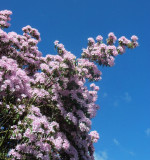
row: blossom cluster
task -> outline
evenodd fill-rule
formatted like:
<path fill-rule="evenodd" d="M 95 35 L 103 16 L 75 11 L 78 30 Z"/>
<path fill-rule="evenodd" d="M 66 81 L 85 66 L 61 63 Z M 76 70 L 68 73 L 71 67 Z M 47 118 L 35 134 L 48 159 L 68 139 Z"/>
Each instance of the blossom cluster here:
<path fill-rule="evenodd" d="M 0 28 L 7 28 L 11 25 L 7 22 L 10 21 L 10 15 L 13 13 L 11 11 L 7 10 L 4 10 L 0 11 Z"/>
<path fill-rule="evenodd" d="M 42 160 L 59 159 L 66 159 L 75 160 L 79 159 L 88 160 L 94 160 L 94 148 L 93 143 L 97 142 L 99 138 L 99 134 L 95 131 L 90 132 L 92 123 L 91 119 L 96 116 L 97 111 L 100 107 L 96 103 L 99 86 L 96 86 L 93 82 L 90 86 L 90 91 L 85 85 L 86 81 L 92 82 L 101 80 L 101 73 L 96 64 L 97 63 L 101 65 L 112 66 L 114 65 L 115 56 L 124 53 L 126 47 L 131 48 L 135 48 L 138 44 L 136 35 L 131 37 L 131 41 L 123 37 L 119 38 L 119 45 L 117 48 L 114 44 L 117 39 L 115 35 L 112 32 L 108 34 L 107 44 L 102 43 L 103 37 L 99 35 L 96 39 L 97 43 L 93 38 L 88 38 L 88 48 L 83 50 L 82 58 L 78 58 L 73 54 L 65 49 L 64 45 L 55 40 L 54 44 L 58 55 L 46 55 L 46 57 L 42 57 L 42 53 L 38 49 L 37 45 L 40 40 L 40 33 L 35 29 L 30 26 L 27 26 L 22 29 L 24 35 L 19 35 L 14 32 L 7 33 L 3 31 L 4 25 L 0 30 L 0 110 L 3 115 L 11 114 L 12 121 L 5 121 L 0 119 L 0 125 L 2 123 L 3 131 L 0 130 L 0 134 L 5 137 L 5 132 L 9 133 L 9 143 L 3 142 L 0 148 L 3 146 L 7 146 L 8 155 L 12 160 L 23 159 L 38 159 Z M 7 18 L 0 18 L 0 24 L 5 23 L 10 19 L 11 11 L 0 11 L 0 16 L 2 15 Z"/>
<path fill-rule="evenodd" d="M 41 114 L 39 108 L 32 105 L 30 109 L 28 114 L 23 121 L 19 121 L 18 124 L 10 127 L 14 129 L 12 134 L 11 139 L 17 139 L 18 141 L 22 139 L 26 139 L 26 141 L 19 144 L 13 149 L 12 148 L 8 154 L 8 155 L 15 158 L 16 159 L 27 159 L 31 157 L 31 156 L 38 159 L 49 160 L 51 156 L 54 160 L 56 156 L 61 147 L 65 149 L 69 147 L 69 143 L 65 138 L 65 134 L 64 136 L 62 132 L 57 132 L 59 128 L 59 124 L 56 122 L 49 122 L 46 117 Z"/>
<path fill-rule="evenodd" d="M 108 66 L 113 66 L 114 64 L 115 57 L 120 54 L 120 55 L 124 53 L 126 47 L 132 49 L 138 46 L 138 41 L 137 43 L 138 37 L 134 35 L 134 36 L 131 37 L 131 40 L 129 40 L 125 37 L 123 36 L 118 39 L 119 44 L 116 48 L 115 43 L 117 39 L 117 38 L 112 31 L 108 35 L 107 44 L 103 43 L 103 37 L 100 35 L 96 36 L 97 44 L 93 38 L 88 38 L 88 47 L 85 49 L 83 49 L 82 58 L 86 58 L 99 64 L 99 65 Z"/>

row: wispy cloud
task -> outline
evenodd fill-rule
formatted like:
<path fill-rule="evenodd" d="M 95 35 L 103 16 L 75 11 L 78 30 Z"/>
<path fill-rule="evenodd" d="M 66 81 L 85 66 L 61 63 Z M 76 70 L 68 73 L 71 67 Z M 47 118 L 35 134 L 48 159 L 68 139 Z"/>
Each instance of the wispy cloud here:
<path fill-rule="evenodd" d="M 145 132 L 147 136 L 150 136 L 150 128 L 147 128 L 147 130 Z"/>
<path fill-rule="evenodd" d="M 113 141 L 116 146 L 118 146 L 118 148 L 119 150 L 124 152 L 132 156 L 135 156 L 136 155 L 135 152 L 131 151 L 127 149 L 121 144 L 120 143 L 115 137 L 113 140 Z"/>
<path fill-rule="evenodd" d="M 95 160 L 108 160 L 108 156 L 106 151 L 101 151 L 103 152 L 95 153 L 94 154 Z"/>
<path fill-rule="evenodd" d="M 115 96 L 114 99 L 115 99 L 113 103 L 113 106 L 117 107 L 118 106 L 122 103 L 125 102 L 129 103 L 130 101 L 131 103 L 132 98 L 130 94 L 128 92 L 124 92 L 123 94 L 119 96 Z"/>
<path fill-rule="evenodd" d="M 135 153 L 131 151 L 128 153 L 133 156 L 135 156 Z"/>
<path fill-rule="evenodd" d="M 114 138 L 113 141 L 115 144 L 115 145 L 119 146 L 117 145 L 121 145 L 120 144 L 118 140 Z"/>
<path fill-rule="evenodd" d="M 113 106 L 117 107 L 119 104 L 119 100 L 115 100 L 113 104 Z"/>
<path fill-rule="evenodd" d="M 106 92 L 103 94 L 103 98 L 106 98 L 108 95 Z"/>
<path fill-rule="evenodd" d="M 124 100 L 127 102 L 131 102 L 132 99 L 128 92 L 125 92 L 122 98 Z"/>

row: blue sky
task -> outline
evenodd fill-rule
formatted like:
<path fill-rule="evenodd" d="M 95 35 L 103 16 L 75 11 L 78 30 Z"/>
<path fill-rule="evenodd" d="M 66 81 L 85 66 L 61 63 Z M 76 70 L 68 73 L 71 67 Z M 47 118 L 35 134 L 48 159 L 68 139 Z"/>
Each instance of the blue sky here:
<path fill-rule="evenodd" d="M 44 57 L 48 54 L 55 54 L 53 42 L 57 39 L 64 44 L 66 49 L 67 49 L 79 57 L 82 51 L 81 49 L 86 47 L 87 43 L 87 37 L 95 37 L 100 34 L 106 39 L 109 32 L 114 32 L 117 37 L 125 36 L 129 38 L 133 35 L 137 35 L 139 38 L 139 47 L 133 50 L 127 50 L 125 54 L 116 58 L 115 66 L 111 68 L 99 68 L 102 72 L 102 80 L 96 84 L 100 86 L 100 89 L 97 102 L 101 107 L 96 116 L 92 121 L 92 130 L 97 130 L 100 134 L 100 139 L 96 145 L 95 143 L 96 160 L 150 160 L 150 77 L 150 72 L 149 68 L 150 62 L 150 20 L 150 0 L 128 0 L 124 1 L 116 0 L 107 0 L 103 1 L 99 0 L 37 0 L 28 0 L 24 1 L 16 0 L 1 1 L 0 10 L 7 9 L 12 10 L 13 12 L 10 29 L 7 31 L 13 31 L 22 34 L 21 28 L 28 25 L 38 29 L 41 34 L 42 40 L 39 45 L 39 50 L 42 51 Z"/>

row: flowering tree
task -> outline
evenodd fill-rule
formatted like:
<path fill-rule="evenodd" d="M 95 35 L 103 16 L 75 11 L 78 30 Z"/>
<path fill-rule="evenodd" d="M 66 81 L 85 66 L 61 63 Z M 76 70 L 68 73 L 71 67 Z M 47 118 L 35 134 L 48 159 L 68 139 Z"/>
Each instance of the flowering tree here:
<path fill-rule="evenodd" d="M 90 85 L 91 89 L 89 91 L 85 85 L 86 80 L 93 82 L 101 79 L 101 73 L 97 67 L 96 63 L 100 65 L 112 67 L 114 64 L 115 57 L 124 53 L 126 48 L 134 48 L 138 46 L 137 37 L 132 35 L 131 40 L 126 39 L 124 36 L 118 39 L 119 44 L 117 47 L 114 45 L 117 39 L 113 33 L 109 33 L 106 45 L 103 42 L 103 37 L 99 35 L 96 39 L 96 43 L 93 38 L 89 38 L 87 48 L 83 50 L 81 57 L 77 59 L 73 54 L 65 49 L 63 44 L 59 43 L 59 40 L 54 42 L 58 55 L 48 55 L 42 58 L 42 54 L 38 49 L 37 45 L 40 40 L 40 33 L 35 29 L 30 26 L 27 26 L 22 29 L 24 35 L 20 35 L 14 32 L 5 33 L 4 29 L 9 27 L 10 16 L 13 12 L 6 10 L 0 11 L 0 128 L 0 159 L 10 159 L 35 160 L 39 159 L 44 160 L 58 159 L 67 160 L 94 160 L 94 149 L 93 145 L 99 138 L 99 134 L 95 131 L 90 132 L 91 126 L 91 119 L 95 116 L 99 106 L 95 103 L 97 99 L 97 92 L 100 88 L 93 83 Z"/>

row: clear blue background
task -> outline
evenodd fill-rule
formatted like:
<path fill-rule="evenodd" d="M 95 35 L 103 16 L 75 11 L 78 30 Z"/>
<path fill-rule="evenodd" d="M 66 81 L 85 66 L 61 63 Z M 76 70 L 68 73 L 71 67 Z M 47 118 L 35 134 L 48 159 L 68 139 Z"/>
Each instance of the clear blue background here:
<path fill-rule="evenodd" d="M 133 35 L 137 35 L 139 38 L 139 47 L 133 50 L 127 50 L 125 54 L 116 58 L 115 66 L 111 68 L 100 68 L 103 74 L 102 76 L 102 80 L 96 84 L 100 86 L 100 89 L 97 102 L 101 107 L 93 121 L 92 130 L 97 130 L 100 134 L 100 139 L 95 147 L 96 156 L 98 160 L 150 160 L 150 131 L 148 130 L 150 127 L 150 8 L 150 0 L 127 0 L 123 1 L 119 0 L 57 0 L 27 0 L 23 1 L 19 0 L 3 0 L 0 4 L 0 10 L 7 9 L 13 12 L 10 29 L 7 31 L 14 31 L 20 34 L 22 34 L 21 28 L 28 25 L 38 29 L 41 34 L 42 41 L 39 44 L 39 50 L 42 51 L 44 57 L 48 54 L 55 54 L 53 42 L 57 39 L 64 44 L 66 48 L 80 58 L 81 49 L 87 47 L 87 37 L 95 37 L 100 34 L 106 39 L 109 32 L 114 32 L 117 37 L 125 36 L 129 38 Z"/>

